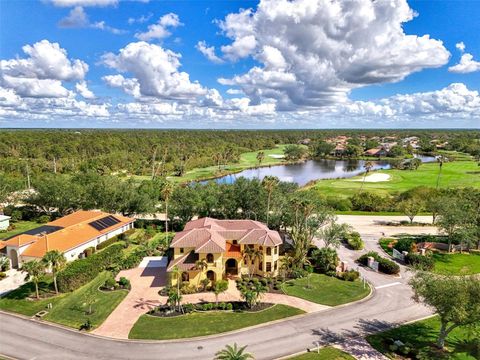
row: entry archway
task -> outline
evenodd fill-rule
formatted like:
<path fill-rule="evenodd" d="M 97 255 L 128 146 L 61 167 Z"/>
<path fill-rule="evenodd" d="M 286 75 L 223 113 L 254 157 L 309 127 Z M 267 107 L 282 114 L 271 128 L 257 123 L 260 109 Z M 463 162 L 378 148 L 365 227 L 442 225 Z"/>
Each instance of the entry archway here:
<path fill-rule="evenodd" d="M 10 251 L 10 255 L 9 256 L 11 260 L 12 268 L 17 269 L 19 268 L 19 264 L 18 253 L 15 249 L 11 249 Z"/>
<path fill-rule="evenodd" d="M 238 275 L 238 263 L 236 259 L 231 258 L 227 260 L 225 264 L 225 271 L 227 275 Z"/>

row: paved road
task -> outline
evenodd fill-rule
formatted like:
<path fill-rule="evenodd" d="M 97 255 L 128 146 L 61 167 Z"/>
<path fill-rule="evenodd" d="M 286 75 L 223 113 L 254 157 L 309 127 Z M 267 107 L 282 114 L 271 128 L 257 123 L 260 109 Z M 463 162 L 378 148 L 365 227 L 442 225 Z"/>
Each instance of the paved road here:
<path fill-rule="evenodd" d="M 406 283 L 409 274 L 402 267 L 402 277 L 396 278 L 361 269 L 362 275 L 372 282 L 376 289 L 372 297 L 362 302 L 306 315 L 232 333 L 194 340 L 153 342 L 135 342 L 102 338 L 84 334 L 2 313 L 0 313 L 0 353 L 19 359 L 159 359 L 170 360 L 213 359 L 215 352 L 227 345 L 236 342 L 241 345 L 248 345 L 248 351 L 254 354 L 257 359 L 275 359 L 313 347 L 318 343 L 323 344 L 330 343 L 348 344 L 349 350 L 361 347 L 363 343 L 362 336 L 401 323 L 418 319 L 430 315 L 429 310 L 411 301 L 411 290 Z M 366 241 L 368 249 L 375 249 L 378 232 L 370 235 L 363 232 L 362 235 Z M 339 252 L 342 259 L 346 259 L 352 264 L 358 254 L 343 248 Z M 363 359 L 377 358 L 377 353 L 368 354 L 368 348 L 363 350 Z"/>

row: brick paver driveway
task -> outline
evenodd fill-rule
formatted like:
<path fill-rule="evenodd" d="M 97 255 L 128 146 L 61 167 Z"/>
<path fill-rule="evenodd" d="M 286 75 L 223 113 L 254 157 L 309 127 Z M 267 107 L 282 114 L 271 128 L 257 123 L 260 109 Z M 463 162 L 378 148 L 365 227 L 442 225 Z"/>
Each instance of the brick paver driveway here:
<path fill-rule="evenodd" d="M 111 314 L 101 326 L 93 331 L 94 334 L 123 339 L 128 339 L 128 335 L 131 329 L 140 316 L 144 314 L 154 307 L 166 302 L 166 297 L 162 297 L 158 295 L 158 291 L 167 284 L 167 279 L 166 269 L 163 267 L 139 267 L 134 269 L 124 270 L 119 273 L 118 277 L 124 276 L 130 280 L 132 287 L 129 293 L 125 298 Z"/>

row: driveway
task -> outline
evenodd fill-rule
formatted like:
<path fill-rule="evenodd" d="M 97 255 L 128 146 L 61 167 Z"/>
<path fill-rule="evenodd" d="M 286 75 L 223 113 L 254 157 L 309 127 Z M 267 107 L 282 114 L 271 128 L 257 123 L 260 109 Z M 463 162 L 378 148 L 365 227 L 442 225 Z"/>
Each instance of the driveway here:
<path fill-rule="evenodd" d="M 158 293 L 167 283 L 167 278 L 166 269 L 161 261 L 152 260 L 141 262 L 142 267 L 122 271 L 118 274 L 117 278 L 124 276 L 130 280 L 132 288 L 125 298 L 109 316 L 102 325 L 93 331 L 94 334 L 122 339 L 128 339 L 129 332 L 139 317 L 155 307 L 166 301 L 166 297 L 160 297 Z"/>
<path fill-rule="evenodd" d="M 6 270 L 7 277 L 0 281 L 0 296 L 4 295 L 7 293 L 16 289 L 25 283 L 26 273 L 23 272 L 16 269 L 11 269 L 7 271 Z"/>

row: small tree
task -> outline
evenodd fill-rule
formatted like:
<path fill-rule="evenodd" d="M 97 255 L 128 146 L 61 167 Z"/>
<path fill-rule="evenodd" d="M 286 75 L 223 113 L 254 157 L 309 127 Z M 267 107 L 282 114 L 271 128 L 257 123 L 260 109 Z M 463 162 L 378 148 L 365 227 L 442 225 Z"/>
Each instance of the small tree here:
<path fill-rule="evenodd" d="M 83 303 L 86 308 L 86 313 L 87 315 L 91 315 L 93 312 L 93 305 L 97 300 L 96 294 L 94 292 L 88 291 L 84 296 L 84 303 Z"/>
<path fill-rule="evenodd" d="M 240 292 L 241 298 L 246 302 L 248 307 L 251 308 L 258 303 L 259 298 L 265 293 L 267 292 L 267 287 L 257 279 L 254 279 L 246 284 L 238 283 L 238 289 Z"/>
<path fill-rule="evenodd" d="M 218 304 L 218 298 L 219 294 L 224 293 L 228 288 L 228 281 L 224 280 L 220 280 L 216 282 L 214 286 L 215 299 L 217 306 Z"/>
<path fill-rule="evenodd" d="M 326 247 L 331 247 L 337 248 L 340 246 L 341 242 L 347 235 L 351 228 L 348 224 L 340 223 L 342 224 L 336 222 L 332 220 L 329 225 L 326 226 L 319 231 L 319 235 L 324 241 Z"/>
<path fill-rule="evenodd" d="M 265 153 L 263 151 L 259 151 L 256 156 L 256 159 L 258 163 L 258 166 L 259 164 L 260 166 L 263 161 L 265 157 Z"/>
<path fill-rule="evenodd" d="M 441 324 L 440 332 L 437 341 L 438 348 L 443 349 L 445 345 L 445 341 L 449 333 L 457 327 L 466 326 L 480 321 L 480 279 L 476 277 L 439 276 L 428 273 L 417 273 L 410 281 L 410 285 L 413 287 L 414 293 L 413 299 L 418 302 L 422 302 L 433 309 L 439 316 Z"/>
<path fill-rule="evenodd" d="M 365 172 L 364 175 L 362 183 L 360 189 L 360 191 L 362 191 L 366 178 L 369 173 L 374 166 L 374 163 L 370 161 L 367 161 L 364 165 Z"/>
<path fill-rule="evenodd" d="M 417 198 L 412 198 L 403 201 L 398 205 L 399 209 L 409 218 L 411 224 L 413 221 L 416 215 L 420 212 L 424 210 L 424 202 Z"/>
<path fill-rule="evenodd" d="M 23 264 L 22 269 L 22 270 L 26 272 L 28 277 L 28 280 L 33 282 L 35 286 L 36 294 L 36 298 L 39 299 L 39 290 L 38 285 L 42 276 L 44 275 L 45 271 L 45 267 L 43 263 L 39 261 L 33 260 L 27 262 Z"/>
<path fill-rule="evenodd" d="M 239 348 L 235 342 L 233 346 L 229 345 L 225 345 L 227 346 L 222 350 L 218 351 L 215 355 L 215 356 L 214 360 L 243 360 L 254 359 L 253 355 L 247 352 L 245 352 L 245 350 L 247 346 L 240 347 Z"/>
<path fill-rule="evenodd" d="M 51 250 L 46 253 L 42 259 L 42 260 L 45 264 L 45 265 L 51 269 L 54 282 L 54 286 L 56 294 L 58 294 L 57 277 L 57 273 L 64 267 L 66 263 L 66 259 L 63 253 L 62 253 L 57 250 Z"/>
<path fill-rule="evenodd" d="M 195 263 L 195 269 L 200 272 L 199 273 L 197 277 L 197 285 L 196 287 L 198 292 L 201 275 L 208 267 L 208 265 L 205 259 L 200 259 L 202 260 L 197 260 Z"/>

